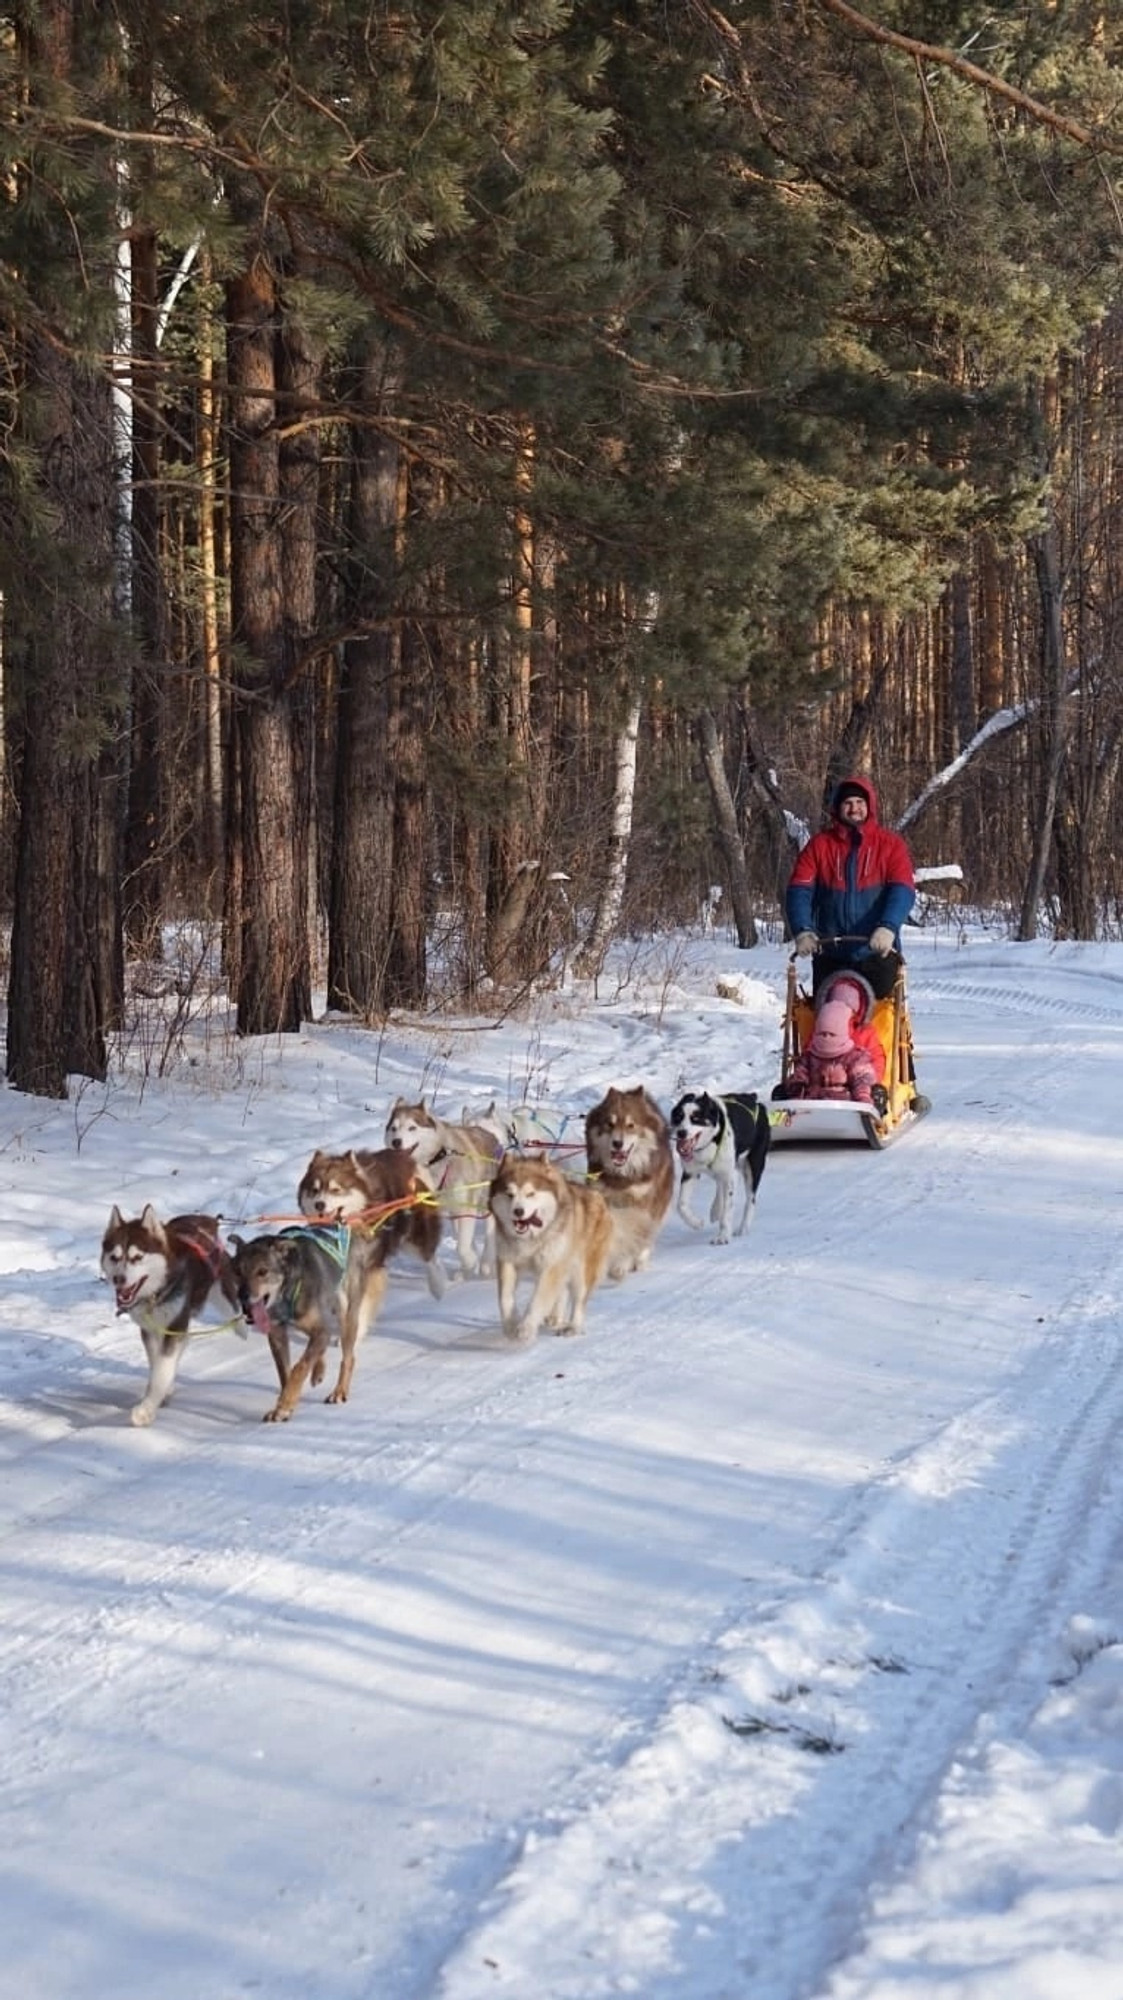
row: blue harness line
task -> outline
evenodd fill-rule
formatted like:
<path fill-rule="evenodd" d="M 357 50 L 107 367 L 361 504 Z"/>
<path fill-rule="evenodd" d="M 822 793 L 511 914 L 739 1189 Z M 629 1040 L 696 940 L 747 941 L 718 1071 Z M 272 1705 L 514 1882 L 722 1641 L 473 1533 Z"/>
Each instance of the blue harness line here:
<path fill-rule="evenodd" d="M 346 1267 L 349 1251 L 349 1226 L 341 1221 L 316 1223 L 310 1221 L 306 1223 L 287 1226 L 277 1233 L 284 1238 L 305 1238 L 317 1243 L 332 1259 L 341 1271 Z"/>

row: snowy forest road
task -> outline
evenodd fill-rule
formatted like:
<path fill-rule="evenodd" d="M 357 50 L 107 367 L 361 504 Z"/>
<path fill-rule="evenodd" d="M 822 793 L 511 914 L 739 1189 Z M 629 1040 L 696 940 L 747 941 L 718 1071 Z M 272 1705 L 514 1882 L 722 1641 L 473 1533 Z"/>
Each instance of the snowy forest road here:
<path fill-rule="evenodd" d="M 460 1284 L 438 1306 L 413 1268 L 399 1272 L 345 1410 L 308 1398 L 289 1427 L 264 1426 L 268 1357 L 230 1335 L 194 1344 L 174 1401 L 146 1434 L 123 1422 L 138 1364 L 131 1329 L 110 1326 L 64 1258 L 31 1248 L 4 1311 L 13 1336 L 0 1419 L 0 1556 L 7 1613 L 0 1641 L 9 1886 L 19 1931 L 0 1979 L 3 2000 L 151 2000 L 481 2000 L 484 1993 L 561 2000 L 809 2000 L 845 1975 L 877 1897 L 909 1870 L 950 1774 L 969 1765 L 995 1719 L 1029 1718 L 1057 1670 L 1059 1635 L 1111 1566 L 1123 1493 L 1120 1192 L 1123 1152 L 1102 1074 L 1123 1048 L 1123 983 L 1040 957 L 1026 980 L 981 949 L 912 965 L 919 1068 L 934 1114 L 894 1148 L 777 1148 L 750 1239 L 720 1249 L 669 1219 L 649 1271 L 595 1296 L 586 1339 L 504 1350 L 490 1285 Z M 636 1021 L 629 1049 L 664 1099 L 684 1058 L 699 1076 L 728 1070 L 731 1010 L 693 1007 Z M 603 1068 L 603 1027 L 592 1013 L 573 1024 L 569 1089 Z M 95 1241 L 107 1202 L 74 1167 L 66 1214 Z"/>

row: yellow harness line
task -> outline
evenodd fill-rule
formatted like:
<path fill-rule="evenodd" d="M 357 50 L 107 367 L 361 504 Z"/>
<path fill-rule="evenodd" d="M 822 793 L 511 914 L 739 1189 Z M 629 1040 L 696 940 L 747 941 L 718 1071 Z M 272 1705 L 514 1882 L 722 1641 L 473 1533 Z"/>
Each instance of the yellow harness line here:
<path fill-rule="evenodd" d="M 490 1189 L 491 1179 L 475 1183 L 467 1183 L 447 1191 L 442 1187 L 427 1196 L 429 1201 L 454 1220 L 470 1217 L 481 1220 L 487 1213 L 487 1202 L 472 1207 L 451 1206 L 447 1197 L 455 1197 L 458 1204 L 465 1194 Z"/>
<path fill-rule="evenodd" d="M 243 1339 L 248 1337 L 246 1322 L 241 1314 L 220 1323 L 194 1326 L 183 1329 L 172 1329 L 157 1319 L 152 1311 L 146 1310 L 141 1314 L 139 1322 L 143 1330 L 154 1336 L 180 1339 L 209 1337 L 234 1330 Z"/>
<path fill-rule="evenodd" d="M 353 1218 L 342 1218 L 342 1226 L 349 1229 L 356 1229 L 371 1236 L 393 1215 L 416 1206 L 440 1206 L 437 1194 L 429 1189 L 421 1189 L 416 1193 L 362 1212 Z"/>

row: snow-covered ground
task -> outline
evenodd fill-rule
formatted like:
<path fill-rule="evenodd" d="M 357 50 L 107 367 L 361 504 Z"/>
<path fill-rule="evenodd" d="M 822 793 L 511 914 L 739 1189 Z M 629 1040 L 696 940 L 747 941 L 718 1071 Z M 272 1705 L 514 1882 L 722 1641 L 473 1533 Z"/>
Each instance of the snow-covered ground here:
<path fill-rule="evenodd" d="M 908 939 L 913 1022 L 931 1117 L 889 1150 L 776 1148 L 750 1237 L 720 1249 L 670 1217 L 648 1271 L 595 1295 L 584 1340 L 503 1346 L 491 1283 L 459 1282 L 438 1305 L 415 1264 L 400 1266 L 345 1408 L 309 1393 L 289 1426 L 262 1426 L 275 1386 L 265 1343 L 225 1331 L 191 1343 L 174 1399 L 145 1432 L 126 1417 L 142 1386 L 140 1340 L 97 1279 L 108 1210 L 217 1208 L 244 1235 L 293 1209 L 296 1183 L 314 1148 L 378 1143 L 392 1099 L 425 1091 L 448 1117 L 488 1099 L 541 1101 L 576 1122 L 610 1083 L 646 1083 L 666 1108 L 687 1084 L 769 1089 L 777 1071 L 784 950 L 676 940 L 630 953 L 599 994 L 541 1001 L 532 1016 L 479 1029 L 433 1021 L 375 1036 L 326 1020 L 284 1044 L 236 1045 L 211 1021 L 188 1066 L 52 1104 L 0 1092 L 0 1489 L 3 2000 L 603 2000 L 1123 2000 L 1123 946 L 1037 946 L 919 931 Z"/>

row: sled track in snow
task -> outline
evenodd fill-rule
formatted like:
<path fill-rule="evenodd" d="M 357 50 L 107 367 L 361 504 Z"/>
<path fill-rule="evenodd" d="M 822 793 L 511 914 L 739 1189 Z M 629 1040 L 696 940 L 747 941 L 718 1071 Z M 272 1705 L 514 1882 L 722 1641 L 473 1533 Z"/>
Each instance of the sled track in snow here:
<path fill-rule="evenodd" d="M 1000 1701 L 1032 1711 L 1044 1694 L 1041 1640 L 1077 1578 L 1094 1577 L 1113 1543 L 1120 1501 L 1117 1438 L 1123 1419 L 1123 1354 L 1114 1335 L 1095 1332 L 1091 1288 L 1071 1303 L 1069 1328 L 1031 1358 L 1021 1379 L 955 1420 L 864 1494 L 815 1593 L 761 1604 L 720 1635 L 671 1695 L 660 1726 L 553 1839 L 537 1842 L 492 1901 L 489 1916 L 446 1969 L 439 2000 L 475 2000 L 504 1990 L 503 1960 L 534 1950 L 550 2000 L 603 2000 L 623 1990 L 643 1991 L 645 2000 L 811 1999 L 834 1962 L 858 1943 L 869 1890 L 906 1862 L 949 1765 L 969 1753 L 979 1719 Z M 863 1631 L 862 1605 L 895 1606 L 900 1642 L 891 1657 L 872 1658 Z M 673 1972 L 649 1942 L 632 1966 L 619 1934 L 622 1870 L 635 1937 L 654 1940 L 674 1929 Z M 585 1878 L 586 1904 L 556 1915 L 553 1887 L 558 1875 Z M 588 1971 L 572 1981 L 575 1934 Z M 807 1671 L 807 1634 L 817 1634 L 818 1665 Z M 961 1608 L 953 1630 L 937 1613 L 954 1600 Z M 668 1904 L 667 1883 L 678 1880 L 682 1898 Z M 808 1740 L 838 1754 L 807 1755 Z M 650 1801 L 661 1796 L 668 1809 L 655 1819 Z"/>

